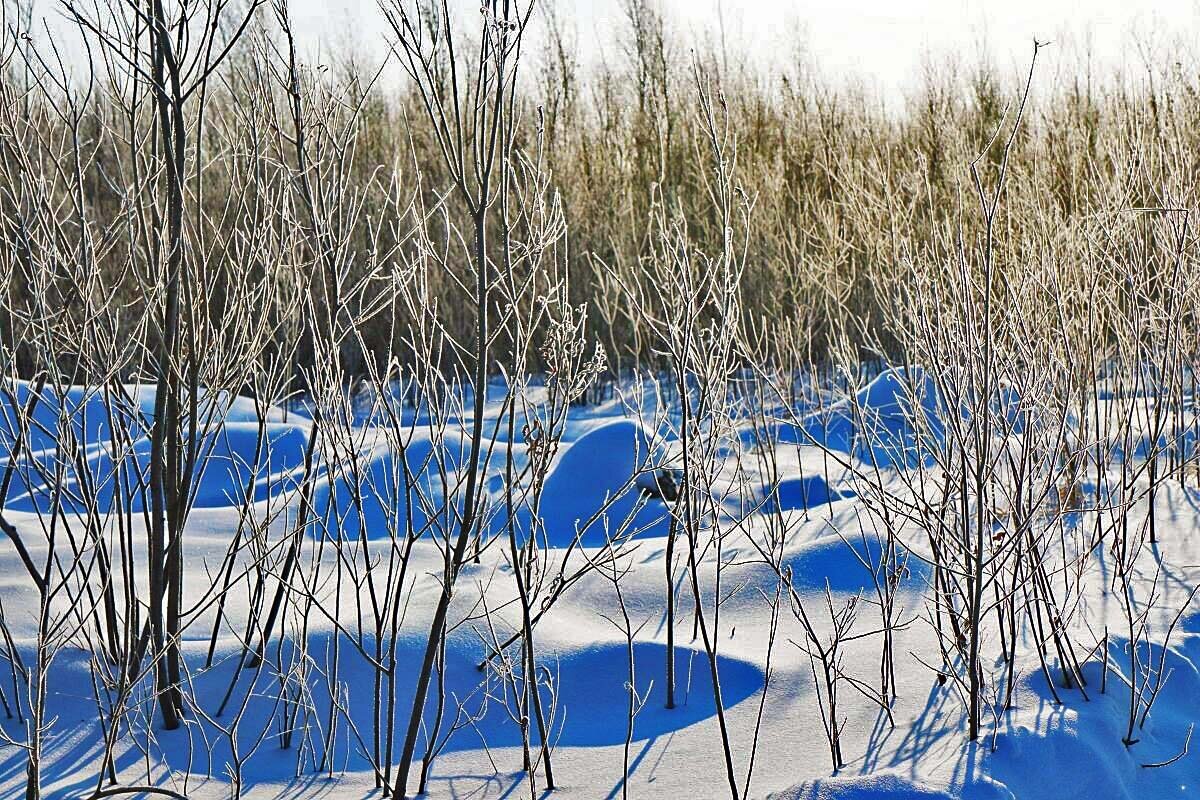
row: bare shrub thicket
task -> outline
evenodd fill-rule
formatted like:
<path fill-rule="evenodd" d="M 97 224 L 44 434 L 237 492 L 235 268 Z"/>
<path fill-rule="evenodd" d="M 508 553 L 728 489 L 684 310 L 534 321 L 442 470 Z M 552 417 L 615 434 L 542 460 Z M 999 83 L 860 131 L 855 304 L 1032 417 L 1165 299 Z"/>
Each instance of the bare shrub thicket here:
<path fill-rule="evenodd" d="M 576 585 L 611 587 L 628 680 L 622 791 L 628 792 L 636 718 L 675 710 L 683 644 L 703 662 L 729 796 L 749 796 L 775 662 L 798 655 L 810 673 L 834 771 L 844 767 L 847 688 L 894 725 L 900 635 L 920 623 L 933 633 L 932 679 L 960 698 L 970 741 L 993 733 L 1031 662 L 1055 700 L 1107 690 L 1110 675 L 1129 692 L 1122 742 L 1134 747 L 1167 678 L 1167 644 L 1195 593 L 1170 594 L 1156 560 L 1166 547 L 1155 498 L 1200 481 L 1196 460 L 1197 276 L 1191 215 L 1199 92 L 1186 76 L 1056 84 L 1035 72 L 1008 83 L 991 71 L 930 73 L 897 115 L 856 91 L 825 87 L 798 59 L 774 79 L 727 67 L 715 52 L 685 50 L 651 1 L 628 0 L 619 58 L 582 74 L 563 20 L 530 4 L 491 0 L 468 23 L 446 2 L 385 2 L 393 81 L 348 61 L 331 69 L 305 62 L 286 2 L 64 3 L 89 56 L 71 63 L 8 5 L 0 40 L 0 447 L 0 525 L 36 619 L 15 620 L 0 599 L 0 708 L 25 731 L 6 742 L 25 754 L 28 800 L 44 785 L 56 663 L 73 658 L 89 680 L 101 730 L 94 792 L 186 795 L 196 775 L 225 775 L 236 798 L 268 741 L 286 752 L 295 773 L 336 774 L 355 753 L 386 797 L 424 793 L 450 740 L 499 717 L 516 732 L 529 792 L 555 788 L 561 678 L 542 651 L 538 627 Z M 640 424 L 635 462 L 590 517 L 552 531 L 542 510 L 573 407 L 606 396 Z M 823 483 L 851 486 L 861 501 L 856 529 L 828 525 L 870 577 L 849 599 L 801 587 L 789 558 L 806 521 L 779 504 L 796 445 L 816 445 Z M 770 615 L 755 719 L 735 725 L 722 701 L 723 612 L 734 602 Z M 665 666 L 648 685 L 635 646 L 648 629 L 626 590 L 646 509 L 660 509 Z M 1082 598 L 1097 588 L 1116 597 L 1122 631 L 1089 619 Z M 233 529 L 211 532 L 200 509 L 233 506 Z M 877 647 L 877 667 L 849 662 L 863 647 Z M 666 709 L 646 707 L 658 681 Z M 1099 688 L 1084 672 L 1103 663 Z"/>

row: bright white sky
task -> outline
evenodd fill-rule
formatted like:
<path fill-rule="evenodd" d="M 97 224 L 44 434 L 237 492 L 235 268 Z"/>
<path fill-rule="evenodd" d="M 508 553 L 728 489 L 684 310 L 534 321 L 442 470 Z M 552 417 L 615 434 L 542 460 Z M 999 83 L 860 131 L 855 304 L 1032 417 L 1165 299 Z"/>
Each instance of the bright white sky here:
<path fill-rule="evenodd" d="M 1175 47 L 1179 41 L 1200 41 L 1200 0 L 885 0 L 659 0 L 671 24 L 683 38 L 710 37 L 719 43 L 722 19 L 729 58 L 751 58 L 768 67 L 791 59 L 799 46 L 829 81 L 862 81 L 895 95 L 912 85 L 926 59 L 958 58 L 971 65 L 984 53 L 999 68 L 1017 70 L 1027 65 L 1033 35 L 1056 42 L 1045 54 L 1044 69 L 1075 71 L 1085 46 L 1099 75 L 1118 68 L 1143 68 L 1134 38 L 1161 48 L 1153 63 L 1161 67 L 1176 60 L 1194 64 Z M 382 58 L 386 31 L 375 0 L 290 0 L 294 23 L 312 57 L 331 48 L 342 51 L 348 46 L 367 58 Z M 560 18 L 574 28 L 583 64 L 614 55 L 611 39 L 622 18 L 622 0 L 538 0 L 557 5 Z M 454 0 L 465 14 L 476 14 L 480 0 Z M 34 0 L 55 17 L 57 0 Z"/>

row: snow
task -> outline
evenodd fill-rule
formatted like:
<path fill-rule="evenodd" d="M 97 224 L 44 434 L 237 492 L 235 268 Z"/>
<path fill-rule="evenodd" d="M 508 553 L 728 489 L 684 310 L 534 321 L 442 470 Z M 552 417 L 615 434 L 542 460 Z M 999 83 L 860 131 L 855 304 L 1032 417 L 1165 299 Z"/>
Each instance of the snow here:
<path fill-rule="evenodd" d="M 775 630 L 769 606 L 776 578 L 736 536 L 702 552 L 704 600 L 711 610 L 715 559 L 722 559 L 718 670 L 739 785 L 743 786 L 755 751 L 748 795 L 811 800 L 841 798 L 1180 798 L 1196 796 L 1200 761 L 1193 748 L 1169 766 L 1145 767 L 1181 753 L 1200 693 L 1200 615 L 1185 613 L 1168 647 L 1168 677 L 1136 745 L 1122 745 L 1128 690 L 1117 677 L 1130 657 L 1104 547 L 1091 554 L 1075 634 L 1094 642 L 1110 630 L 1108 678 L 1098 658 L 1083 665 L 1087 692 L 1058 686 L 1059 706 L 1024 641 L 1013 708 L 987 720 L 983 739 L 967 742 L 962 703 L 927 665 L 937 662 L 937 645 L 924 609 L 932 578 L 918 539 L 902 537 L 899 601 L 907 625 L 896 632 L 897 693 L 894 724 L 852 688 L 841 689 L 846 767 L 832 774 L 801 629 L 784 604 Z M 216 610 L 202 597 L 241 523 L 241 498 L 249 485 L 255 514 L 276 543 L 293 519 L 312 422 L 269 409 L 263 452 L 257 452 L 259 417 L 251 400 L 223 397 L 203 443 L 207 454 L 186 539 L 185 583 L 189 603 L 198 603 L 183 642 L 187 690 L 196 703 L 180 731 L 163 731 L 142 680 L 134 708 L 145 717 L 121 734 L 117 771 L 127 783 L 152 782 L 198 798 L 229 796 L 234 752 L 244 759 L 247 797 L 367 796 L 377 791 L 366 755 L 375 714 L 372 632 L 359 627 L 365 600 L 345 601 L 335 620 L 315 608 L 284 623 L 282 643 L 260 667 L 239 668 L 243 643 L 228 623 L 221 627 L 211 668 L 205 665 Z M 667 443 L 624 404 L 613 404 L 573 410 L 542 494 L 540 524 L 547 569 L 580 564 L 619 534 L 626 565 L 621 597 L 635 629 L 633 688 L 641 706 L 633 724 L 629 792 L 632 797 L 727 797 L 713 690 L 686 586 L 680 591 L 676 637 L 679 706 L 665 709 L 665 549 L 671 509 L 638 478 L 663 459 Z M 942 436 L 937 397 L 924 374 L 886 371 L 851 398 L 777 420 L 779 479 L 757 472 L 756 505 L 744 520 L 726 503 L 726 514 L 752 537 L 784 521 L 783 561 L 801 598 L 838 607 L 858 598 L 864 632 L 878 625 L 878 611 L 868 603 L 880 578 L 882 532 L 871 528 L 861 492 L 813 441 L 881 468 L 908 467 Z M 433 433 L 414 415 L 404 444 L 372 423 L 358 426 L 346 441 L 358 466 L 349 472 L 318 449 L 313 504 L 321 524 L 310 526 L 298 582 L 337 562 L 329 537 L 386 544 L 391 530 L 427 530 L 412 550 L 412 590 L 394 656 L 398 667 L 394 728 L 401 737 L 441 576 L 441 553 L 455 508 L 429 518 L 442 502 L 442 470 L 458 485 L 470 442 L 457 432 Z M 630 679 L 614 584 L 594 571 L 571 585 L 536 628 L 539 663 L 546 672 L 556 775 L 566 798 L 620 797 Z M 430 796 L 500 798 L 528 795 L 512 695 L 500 678 L 522 667 L 513 659 L 479 670 L 492 642 L 518 626 L 506 547 L 493 546 L 462 570 L 452 604 L 442 731 L 461 723 L 432 764 Z M 76 641 L 58 654 L 50 673 L 48 749 L 43 774 L 48 797 L 79 797 L 95 789 L 100 748 L 93 671 L 107 669 Z M 1150 623 L 1159 635 L 1200 577 L 1199 493 L 1174 481 L 1157 493 L 1161 542 L 1138 562 L 1137 587 L 1143 599 L 1156 584 L 1162 596 Z M 96 392 L 79 388 L 40 406 L 28 457 L 50 463 L 61 417 L 81 444 L 85 475 L 100 486 L 101 516 L 113 510 L 117 471 Z M 0 608 L 26 658 L 35 646 L 37 596 L 13 547 L 0 542 Z M 24 531 L 39 532 L 53 510 L 75 525 L 88 512 L 68 496 L 58 508 L 43 484 L 10 487 L 4 515 Z M 867 637 L 846 643 L 841 663 L 856 680 L 874 682 L 880 669 L 877 646 Z M 25 752 L 11 744 L 0 749 L 0 797 L 17 796 L 23 788 Z M 283 749 L 279 734 L 281 684 L 306 702 L 296 739 Z M 144 475 L 149 455 L 143 423 L 118 457 L 124 471 Z M 491 534 L 504 534 L 502 485 L 492 464 L 486 482 Z M 10 398 L 0 405 L 0 446 L 9 451 L 17 434 Z M 248 590 L 232 592 L 225 613 L 239 631 L 249 612 Z M 153 387 L 125 387 L 143 417 L 152 412 Z M 325 750 L 329 707 L 335 698 L 347 709 Z M 0 720 L 8 737 L 23 742 L 25 727 L 14 717 Z M 221 729 L 243 703 L 246 710 L 232 738 Z M 47 542 L 31 532 L 33 559 L 45 559 Z M 13 701 L 7 662 L 0 661 L 0 686 Z M 131 534 L 136 559 L 145 558 L 143 530 Z M 16 383 L 10 397 L 24 404 L 32 387 Z M 525 535 L 536 527 L 526 510 L 515 525 Z M 216 712 L 231 683 L 235 684 L 225 716 Z M 424 709 L 427 730 L 438 713 L 432 699 Z M 1149 664 L 1161 655 L 1152 645 L 1140 655 Z M 338 666 L 334 697 L 329 692 L 335 650 Z M 1093 510 L 1071 514 L 1080 529 Z"/>
<path fill-rule="evenodd" d="M 849 398 L 845 398 L 804 415 L 794 422 L 786 419 L 780 423 L 777 433 L 780 443 L 822 444 L 884 467 L 909 466 L 928 456 L 927 450 L 931 442 L 940 441 L 943 435 L 938 394 L 932 380 L 920 369 L 888 368 Z"/>
<path fill-rule="evenodd" d="M 650 438 L 634 420 L 621 419 L 609 422 L 586 432 L 560 454 L 547 480 L 540 509 L 549 541 L 554 546 L 568 546 L 578 535 L 580 545 L 591 547 L 602 546 L 611 535 L 618 533 L 610 522 L 606 529 L 605 520 L 626 522 L 629 534 L 637 536 L 665 536 L 668 523 L 667 509 L 661 500 L 646 498 L 636 487 L 638 475 L 652 468 Z"/>

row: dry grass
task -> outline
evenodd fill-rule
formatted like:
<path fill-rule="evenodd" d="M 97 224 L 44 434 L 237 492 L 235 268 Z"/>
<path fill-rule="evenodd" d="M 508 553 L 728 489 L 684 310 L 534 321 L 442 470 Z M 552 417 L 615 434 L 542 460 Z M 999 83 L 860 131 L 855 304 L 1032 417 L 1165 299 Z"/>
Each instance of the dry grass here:
<path fill-rule="evenodd" d="M 713 252 L 721 246 L 720 222 L 711 213 L 705 134 L 691 75 L 694 65 L 721 91 L 736 152 L 739 186 L 754 202 L 742 282 L 749 334 L 785 365 L 825 361 L 848 343 L 857 358 L 903 357 L 903 311 L 893 300 L 915 271 L 932 280 L 954 260 L 960 235 L 972 248 L 980 231 L 967 165 L 980 154 L 985 180 L 993 174 L 1021 80 L 987 67 L 929 69 L 906 101 L 889 106 L 863 89 L 831 89 L 800 60 L 775 74 L 722 70 L 717 55 L 672 37 L 649 3 L 633 2 L 615 61 L 584 73 L 559 34 L 544 51 L 527 53 L 515 141 L 533 159 L 540 148 L 566 213 L 569 246 L 564 253 L 573 301 L 590 303 L 614 371 L 653 360 L 645 330 L 630 318 L 606 273 L 635 276 L 652 254 L 656 220 L 662 213 L 685 223 L 690 240 Z M 1035 77 L 1030 112 L 1011 155 L 1009 189 L 997 223 L 996 250 L 1010 302 L 1024 306 L 1066 298 L 1066 311 L 1082 320 L 1097 304 L 1096 283 L 1110 296 L 1119 274 L 1136 274 L 1145 295 L 1154 296 L 1170 263 L 1156 215 L 1131 209 L 1189 206 L 1198 167 L 1188 155 L 1200 144 L 1200 81 L 1179 70 L 1165 79 L 1133 74 L 1113 79 L 1044 69 Z M 453 241 L 466 212 L 445 194 L 446 177 L 437 144 L 416 92 L 346 65 L 333 70 L 302 69 L 301 102 L 311 126 L 312 177 L 325 212 L 347 228 L 343 253 L 351 278 L 366 275 L 393 260 L 414 225 L 426 224 L 434 241 L 448 237 L 447 269 L 465 274 L 466 251 Z M 285 126 L 289 100 L 278 77 L 278 36 L 266 14 L 262 32 L 225 67 L 207 92 L 205 134 L 188 158 L 212 228 L 250 240 L 269 221 L 261 205 L 282 194 L 296 167 L 291 145 L 264 133 Z M 79 96 L 86 214 L 101 230 L 115 229 L 132 210 L 116 188 L 135 166 L 118 107 L 102 82 L 88 98 Z M 11 51 L 1 88 L 12 126 L 30 136 L 22 145 L 48 160 L 71 138 L 70 122 L 56 111 L 64 91 L 30 92 L 21 51 Z M 362 375 L 366 359 L 388 350 L 407 321 L 400 312 L 374 317 L 345 358 L 349 371 Z M 9 248 L 20 245 L 13 212 L 22 203 L 20 170 L 8 153 L 0 170 L 0 204 Z M 472 320 L 456 283 L 446 276 L 430 289 L 457 335 L 469 332 Z M 127 252 L 106 252 L 97 244 L 115 287 L 139 304 Z M 270 281 L 303 284 L 295 265 L 259 264 L 242 252 L 234 269 L 262 272 Z M 30 372 L 34 358 L 22 349 L 17 322 L 4 318 L 0 330 Z M 67 174 L 44 188 L 49 202 L 67 203 Z M 30 293 L 17 274 L 8 285 L 17 305 Z M 311 348 L 300 342 L 301 363 L 311 363 Z M 211 253 L 212 265 L 236 254 Z M 298 244 L 297 264 L 312 257 Z M 289 308 L 273 311 L 284 325 Z"/>

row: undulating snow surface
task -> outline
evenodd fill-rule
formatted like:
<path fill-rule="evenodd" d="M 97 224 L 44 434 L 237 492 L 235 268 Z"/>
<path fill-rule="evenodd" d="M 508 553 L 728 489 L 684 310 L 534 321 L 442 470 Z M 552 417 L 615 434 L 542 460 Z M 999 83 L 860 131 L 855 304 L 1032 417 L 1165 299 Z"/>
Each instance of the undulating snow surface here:
<path fill-rule="evenodd" d="M 1117 677 L 1127 661 L 1127 638 L 1102 546 L 1088 557 L 1075 635 L 1090 644 L 1109 631 L 1110 675 L 1096 658 L 1085 663 L 1086 693 L 1059 685 L 1057 703 L 1031 647 L 1022 641 L 1012 709 L 987 716 L 980 741 L 966 741 L 963 702 L 932 668 L 939 659 L 927 601 L 931 579 L 924 542 L 902 532 L 896 665 L 894 721 L 847 683 L 838 696 L 846 767 L 833 773 L 803 633 L 785 598 L 773 617 L 778 579 L 750 544 L 773 516 L 788 525 L 781 561 L 799 595 L 815 609 L 841 606 L 862 594 L 856 633 L 879 627 L 874 595 L 882 539 L 864 526 L 863 499 L 854 482 L 813 440 L 884 471 L 911 467 L 922 456 L 913 439 L 913 394 L 888 372 L 846 402 L 806 416 L 777 416 L 779 480 L 763 476 L 748 436 L 723 458 L 757 480 L 740 503 L 718 497 L 731 530 L 720 548 L 700 548 L 700 571 L 740 793 L 783 798 L 1177 798 L 1200 796 L 1200 757 L 1191 751 L 1166 767 L 1144 767 L 1179 755 L 1200 710 L 1200 618 L 1186 611 L 1168 646 L 1168 677 L 1135 746 L 1121 744 L 1129 690 Z M 241 759 L 247 797 L 356 797 L 377 792 L 367 757 L 377 704 L 370 661 L 376 634 L 356 624 L 366 616 L 366 586 L 307 585 L 324 600 L 319 608 L 290 607 L 259 668 L 238 668 L 250 599 L 249 581 L 229 595 L 211 666 L 205 667 L 216 611 L 206 594 L 235 535 L 244 535 L 243 500 L 250 490 L 265 542 L 279 542 L 295 520 L 311 422 L 301 415 L 267 412 L 265 448 L 258 448 L 259 415 L 251 402 L 237 399 L 208 434 L 185 544 L 185 605 L 194 605 L 183 644 L 187 688 L 197 707 L 180 730 L 164 732 L 151 702 L 139 705 L 146 717 L 121 733 L 116 769 L 125 783 L 154 783 L 196 798 L 229 795 L 232 763 Z M 677 708 L 664 708 L 667 502 L 637 489 L 619 494 L 632 477 L 677 444 L 620 402 L 598 406 L 572 409 L 539 504 L 540 527 L 523 508 L 514 524 L 522 538 L 533 532 L 547 564 L 577 570 L 615 535 L 628 540 L 620 591 L 636 636 L 633 683 L 640 708 L 633 723 L 628 797 L 699 798 L 730 796 L 708 662 L 695 631 L 686 563 L 678 563 Z M 411 550 L 405 612 L 396 648 L 395 736 L 403 734 L 441 576 L 442 548 L 457 508 L 438 501 L 440 487 L 457 485 L 471 445 L 457 429 L 432 434 L 415 414 L 401 442 L 367 419 L 347 428 L 346 441 L 362 465 L 352 477 L 317 460 L 312 520 L 307 521 L 297 585 L 338 559 L 330 537 L 380 547 L 396 531 L 426 531 Z M 505 511 L 502 426 L 487 474 L 487 541 L 458 577 L 444 662 L 443 733 L 470 714 L 433 761 L 428 793 L 435 797 L 528 797 L 514 703 L 500 670 L 479 668 L 491 644 L 518 629 Z M 564 797 L 621 797 L 630 664 L 614 584 L 593 571 L 567 587 L 535 628 L 557 782 Z M 43 776 L 50 797 L 84 797 L 97 787 L 100 732 L 91 655 L 75 643 L 57 653 L 47 685 L 52 716 Z M 60 419 L 69 421 L 87 468 L 78 473 L 97 483 L 100 506 L 112 502 L 116 460 L 127 465 L 121 479 L 143 480 L 149 463 L 146 433 L 114 446 L 102 407 L 83 391 L 42 403 L 25 459 L 52 459 Z M 1142 599 L 1157 585 L 1158 609 L 1150 622 L 1161 633 L 1200 576 L 1200 494 L 1171 482 L 1157 496 L 1159 546 L 1137 563 Z M 34 560 L 45 558 L 48 521 L 74 526 L 88 513 L 77 496 L 18 479 L 8 488 L 4 514 L 30 537 Z M 36 638 L 36 594 L 12 545 L 0 540 L 0 603 L 17 646 L 28 657 Z M 845 674 L 870 686 L 878 682 L 881 655 L 874 636 L 846 641 L 841 661 Z M 0 749 L 0 798 L 23 791 L 25 752 L 10 744 Z M 932 390 L 921 380 L 919 411 L 935 438 L 942 434 Z M 397 501 L 395 475 L 407 474 L 424 488 L 422 505 Z M 130 418 L 152 412 L 152 388 L 127 387 Z M 0 447 L 12 448 L 12 407 L 0 403 Z M 13 715 L 2 720 L 8 737 L 24 742 L 25 728 Z M 1072 511 L 1064 524 L 1086 529 L 1094 512 Z M 1 662 L 0 685 L 11 704 L 14 691 L 7 662 Z M 140 527 L 129 534 L 136 558 L 144 558 L 145 534 Z M 289 713 L 295 733 L 286 748 L 280 732 Z M 429 730 L 438 714 L 435 695 L 425 710 Z M 237 732 L 221 731 L 244 703 Z M 302 703 L 280 704 L 281 685 Z M 13 395 L 23 404 L 30 388 L 22 384 Z M 529 457 L 516 442 L 516 465 Z"/>

